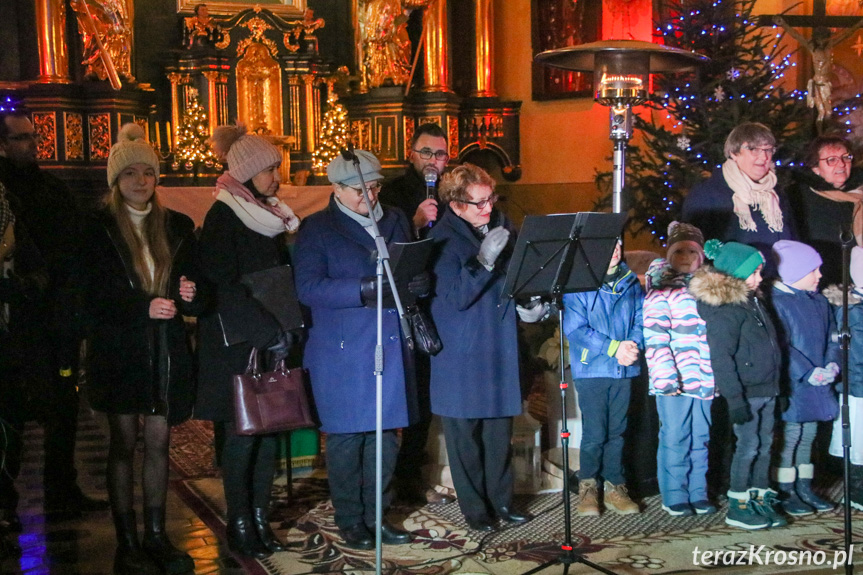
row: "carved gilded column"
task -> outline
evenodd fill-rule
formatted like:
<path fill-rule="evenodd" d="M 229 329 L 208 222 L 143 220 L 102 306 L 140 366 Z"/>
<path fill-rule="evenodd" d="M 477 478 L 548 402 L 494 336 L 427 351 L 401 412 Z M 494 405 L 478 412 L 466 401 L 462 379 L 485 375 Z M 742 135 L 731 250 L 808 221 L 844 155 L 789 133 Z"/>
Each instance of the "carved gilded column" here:
<path fill-rule="evenodd" d="M 354 55 L 354 61 L 355 73 L 360 79 L 358 90 L 361 93 L 368 93 L 368 86 L 366 80 L 366 76 L 363 72 L 363 47 L 362 32 L 359 20 L 359 4 L 360 0 L 352 0 L 350 7 L 350 18 L 353 31 Z"/>
<path fill-rule="evenodd" d="M 423 31 L 425 42 L 425 85 L 422 91 L 431 92 L 451 92 L 449 73 L 448 50 L 448 33 L 447 0 L 433 0 L 425 10 Z"/>
<path fill-rule="evenodd" d="M 207 108 L 209 128 L 209 133 L 213 135 L 215 128 L 220 124 L 220 108 L 218 84 L 222 81 L 224 74 L 218 71 L 209 70 L 207 71 L 202 71 L 202 75 L 207 79 Z"/>
<path fill-rule="evenodd" d="M 494 24 L 493 15 L 493 0 L 475 0 L 475 17 L 476 27 L 475 31 L 476 61 L 476 89 L 469 95 L 477 97 L 496 97 L 497 93 L 494 87 L 494 41 L 493 28 Z"/>
<path fill-rule="evenodd" d="M 36 0 L 35 4 L 40 73 L 37 81 L 45 83 L 70 83 L 66 36 L 66 10 L 64 0 Z"/>
<path fill-rule="evenodd" d="M 306 140 L 306 151 L 310 153 L 316 149 L 316 145 L 317 135 L 320 123 L 319 119 L 320 109 L 320 104 L 315 91 L 315 83 L 316 79 L 314 75 L 303 75 L 302 79 L 304 87 L 305 123 L 304 129 Z"/>
<path fill-rule="evenodd" d="M 180 103 L 178 95 L 179 86 L 187 82 L 188 77 L 182 74 L 176 73 L 169 73 L 167 76 L 171 84 L 171 114 L 172 118 L 171 135 L 172 142 L 169 149 L 173 149 L 176 145 L 178 140 L 181 116 Z"/>

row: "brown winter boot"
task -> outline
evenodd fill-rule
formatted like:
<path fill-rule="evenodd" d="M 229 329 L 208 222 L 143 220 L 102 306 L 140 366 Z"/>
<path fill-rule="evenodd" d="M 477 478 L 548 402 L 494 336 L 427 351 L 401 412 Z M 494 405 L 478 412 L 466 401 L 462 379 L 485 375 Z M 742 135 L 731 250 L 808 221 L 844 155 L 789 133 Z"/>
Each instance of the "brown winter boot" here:
<path fill-rule="evenodd" d="M 622 484 L 615 486 L 610 481 L 605 481 L 604 486 L 604 504 L 610 509 L 620 514 L 635 514 L 640 512 L 639 506 L 632 500 L 628 494 L 627 488 Z"/>
<path fill-rule="evenodd" d="M 578 516 L 596 516 L 600 515 L 597 487 L 596 479 L 586 479 L 580 481 L 578 490 L 579 502 L 576 509 Z"/>

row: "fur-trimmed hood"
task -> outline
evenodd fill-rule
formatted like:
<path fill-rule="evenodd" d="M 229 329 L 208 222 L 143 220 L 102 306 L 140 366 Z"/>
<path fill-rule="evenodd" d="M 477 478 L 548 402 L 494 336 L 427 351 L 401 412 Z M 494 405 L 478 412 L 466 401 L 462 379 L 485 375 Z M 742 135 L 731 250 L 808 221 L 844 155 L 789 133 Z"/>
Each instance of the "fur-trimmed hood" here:
<path fill-rule="evenodd" d="M 717 271 L 713 266 L 706 265 L 696 270 L 689 284 L 689 292 L 699 301 L 714 306 L 730 304 L 745 304 L 751 295 L 745 281 Z"/>
<path fill-rule="evenodd" d="M 842 294 L 845 290 L 842 284 L 834 284 L 825 288 L 822 293 L 831 304 L 838 307 L 842 305 Z M 848 293 L 848 305 L 856 305 L 863 302 L 863 296 L 852 286 Z"/>

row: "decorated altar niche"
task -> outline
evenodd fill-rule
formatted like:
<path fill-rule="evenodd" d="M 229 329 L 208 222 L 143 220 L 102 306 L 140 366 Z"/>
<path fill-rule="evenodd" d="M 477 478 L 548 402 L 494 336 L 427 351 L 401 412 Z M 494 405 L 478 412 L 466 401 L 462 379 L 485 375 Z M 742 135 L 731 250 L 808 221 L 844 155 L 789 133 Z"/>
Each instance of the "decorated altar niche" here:
<path fill-rule="evenodd" d="M 199 8 L 193 16 L 180 16 L 184 32 L 182 46 L 173 51 L 164 69 L 171 84 L 171 121 L 164 126 L 164 140 L 160 139 L 161 153 L 171 159 L 168 183 L 182 185 L 200 176 L 215 176 L 222 168 L 218 158 L 202 158 L 198 161 L 178 161 L 189 157 L 180 134 L 193 115 L 204 124 L 205 140 L 218 125 L 240 121 L 252 132 L 268 137 L 283 152 L 282 181 L 290 181 L 290 169 L 309 171 L 321 128 L 322 103 L 326 97 L 326 80 L 334 67 L 319 56 L 316 32 L 327 24 L 309 9 L 298 12 L 294 18 L 280 16 L 260 7 L 244 10 L 230 17 L 221 18 L 205 13 L 206 19 L 202 21 Z M 193 108 L 197 100 L 205 111 L 202 116 Z"/>

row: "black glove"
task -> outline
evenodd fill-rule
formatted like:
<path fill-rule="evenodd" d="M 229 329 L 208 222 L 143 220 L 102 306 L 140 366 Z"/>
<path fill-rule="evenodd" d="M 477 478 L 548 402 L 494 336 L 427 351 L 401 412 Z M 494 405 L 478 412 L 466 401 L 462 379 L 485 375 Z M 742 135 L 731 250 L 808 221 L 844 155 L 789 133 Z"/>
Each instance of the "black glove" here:
<path fill-rule="evenodd" d="M 377 303 L 377 276 L 369 276 L 361 279 L 361 300 L 364 306 L 370 308 L 376 307 Z M 390 285 L 385 276 L 383 282 L 383 308 L 390 308 L 395 307 L 395 304 Z"/>
<path fill-rule="evenodd" d="M 270 345 L 267 349 L 273 362 L 276 364 L 287 357 L 294 342 L 294 336 L 289 332 L 282 331 L 277 337 L 274 343 Z"/>
<path fill-rule="evenodd" d="M 753 419 L 751 412 L 748 405 L 744 403 L 743 405 L 732 408 L 729 409 L 729 417 L 732 423 L 735 424 L 741 425 L 750 421 Z"/>
<path fill-rule="evenodd" d="M 407 286 L 409 292 L 418 297 L 426 297 L 431 292 L 431 275 L 426 271 L 424 271 L 413 277 L 409 282 Z"/>

